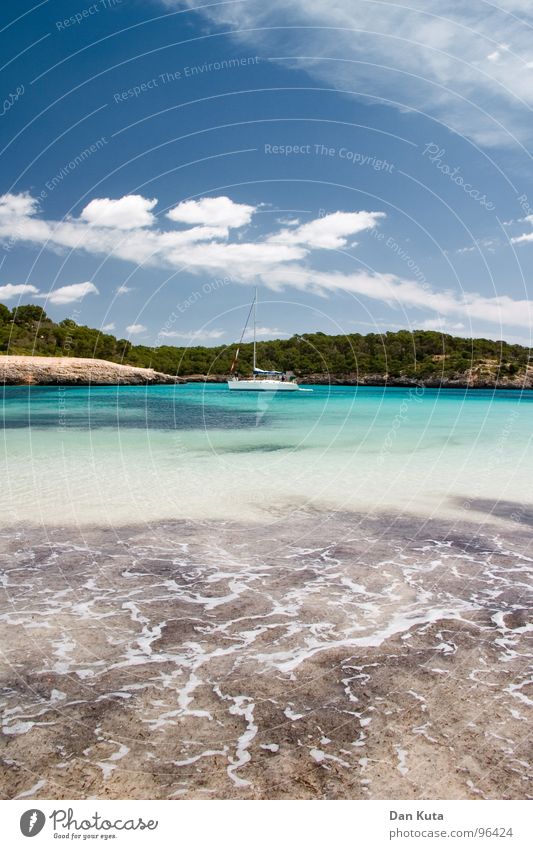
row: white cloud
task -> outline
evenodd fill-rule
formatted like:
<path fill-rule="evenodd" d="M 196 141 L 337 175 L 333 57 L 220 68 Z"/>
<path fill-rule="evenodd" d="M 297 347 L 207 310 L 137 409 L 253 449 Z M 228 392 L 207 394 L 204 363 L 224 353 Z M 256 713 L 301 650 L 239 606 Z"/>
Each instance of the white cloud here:
<path fill-rule="evenodd" d="M 278 338 L 282 336 L 288 336 L 289 334 L 274 327 L 262 326 L 256 326 L 256 336 L 264 338 L 267 337 L 274 338 Z M 245 338 L 253 335 L 253 329 L 250 329 L 247 333 Z"/>
<path fill-rule="evenodd" d="M 526 243 L 533 242 L 533 232 L 531 233 L 527 233 L 520 236 L 511 238 L 511 243 L 516 244 Z"/>
<path fill-rule="evenodd" d="M 27 284 L 6 284 L 0 287 L 0 299 L 4 300 L 8 300 L 15 297 L 28 294 L 37 294 L 38 290 L 35 286 Z"/>
<path fill-rule="evenodd" d="M 145 326 L 141 324 L 134 324 L 136 323 L 126 326 L 126 331 L 131 335 L 139 334 L 147 330 Z"/>
<path fill-rule="evenodd" d="M 168 212 L 167 217 L 173 221 L 188 224 L 197 224 L 213 226 L 224 228 L 239 228 L 249 223 L 257 207 L 236 203 L 226 196 L 200 198 L 199 200 L 190 200 L 182 202 Z"/>
<path fill-rule="evenodd" d="M 86 282 L 82 283 L 69 285 L 55 289 L 45 294 L 39 294 L 37 297 L 45 299 L 49 303 L 62 305 L 74 302 L 82 299 L 89 294 L 98 294 L 99 292 L 96 286 L 91 282 Z"/>
<path fill-rule="evenodd" d="M 532 0 L 499 0 L 498 4 L 475 0 L 469 3 L 456 0 L 430 0 L 416 4 L 409 0 L 388 3 L 363 0 L 249 0 L 245 3 L 210 4 L 202 13 L 216 25 L 235 30 L 233 39 L 267 56 L 286 57 L 278 60 L 292 67 L 303 68 L 320 81 L 339 90 L 355 92 L 367 102 L 375 98 L 397 105 L 400 110 L 409 109 L 425 112 L 449 125 L 456 131 L 485 144 L 513 143 L 513 134 L 523 139 L 532 137 L 531 122 L 526 106 L 533 106 L 533 87 L 530 72 L 532 56 L 531 31 L 533 12 Z M 167 5 L 196 7 L 198 0 L 166 0 Z"/>
<path fill-rule="evenodd" d="M 110 322 L 102 326 L 101 330 L 103 331 L 101 332 L 109 332 L 114 331 L 116 326 L 114 322 Z"/>
<path fill-rule="evenodd" d="M 385 214 L 381 212 L 371 212 L 362 211 L 353 213 L 337 212 L 327 215 L 304 224 L 293 230 L 284 230 L 270 238 L 271 242 L 289 245 L 303 245 L 311 248 L 338 249 L 345 247 L 347 243 L 346 237 L 367 230 L 375 228 L 379 219 L 384 218 Z"/>
<path fill-rule="evenodd" d="M 493 239 L 487 238 L 475 241 L 472 245 L 457 249 L 455 253 L 459 255 L 482 251 L 484 249 L 491 253 L 495 253 L 495 249 L 499 243 Z"/>
<path fill-rule="evenodd" d="M 189 247 L 186 253 L 181 254 L 181 263 L 187 265 L 190 270 L 201 269 L 216 271 L 230 271 L 234 279 L 244 281 L 253 279 L 258 274 L 267 272 L 270 268 L 274 268 L 281 264 L 303 259 L 309 253 L 304 249 L 297 246 L 283 246 L 261 242 L 252 243 L 226 244 L 214 242 L 203 245 L 194 245 Z"/>
<path fill-rule="evenodd" d="M 158 335 L 164 338 L 174 338 L 190 340 L 202 339 L 209 340 L 215 340 L 223 337 L 227 333 L 223 330 L 214 329 L 210 330 L 198 329 L 199 330 L 181 331 L 175 330 L 161 331 Z"/>
<path fill-rule="evenodd" d="M 185 268 L 191 271 L 212 270 L 225 270 L 230 267 L 244 278 L 248 278 L 280 261 L 290 261 L 304 258 L 308 252 L 303 246 L 275 246 L 264 241 L 228 243 L 229 226 L 193 225 L 187 229 L 174 229 L 162 230 L 155 227 L 141 227 L 131 230 L 123 229 L 123 222 L 117 218 L 117 226 L 112 226 L 110 217 L 104 227 L 80 218 L 68 218 L 62 221 L 50 221 L 37 217 L 37 204 L 27 196 L 6 195 L 0 197 L 0 236 L 18 242 L 33 243 L 52 249 L 83 250 L 91 254 L 112 255 L 125 261 L 159 267 Z M 153 201 L 145 199 L 150 206 Z M 238 209 L 243 205 L 235 204 Z"/>
<path fill-rule="evenodd" d="M 16 217 L 33 215 L 38 210 L 38 201 L 27 192 L 23 192 L 19 194 L 5 193 L 1 198 L 3 214 Z"/>
<path fill-rule="evenodd" d="M 289 226 L 296 226 L 300 224 L 301 223 L 299 218 L 292 218 L 294 219 L 286 218 L 278 218 L 277 221 L 280 225 Z"/>
<path fill-rule="evenodd" d="M 364 272 L 345 274 L 334 272 L 321 272 L 299 266 L 289 269 L 280 269 L 268 275 L 265 284 L 278 285 L 282 283 L 317 292 L 331 292 L 341 290 L 378 300 L 396 308 L 414 308 L 433 312 L 440 316 L 456 315 L 471 321 L 479 320 L 501 325 L 526 327 L 531 328 L 533 315 L 533 302 L 526 300 L 515 300 L 505 295 L 489 297 L 473 292 L 456 293 L 450 290 L 438 291 L 413 280 L 401 278 L 395 275 Z"/>
<path fill-rule="evenodd" d="M 417 323 L 417 325 L 420 329 L 433 330 L 449 333 L 456 333 L 465 330 L 465 325 L 461 322 L 451 322 L 447 319 L 443 317 L 432 319 L 428 319 Z"/>
<path fill-rule="evenodd" d="M 120 296 L 128 293 L 132 291 L 133 291 L 133 289 L 124 284 L 122 284 L 116 288 L 116 294 Z"/>
<path fill-rule="evenodd" d="M 154 223 L 155 217 L 151 212 L 157 203 L 157 199 L 147 199 L 140 195 L 127 195 L 118 199 L 100 198 L 92 200 L 82 211 L 80 218 L 90 224 L 100 227 L 109 227 L 121 230 L 128 230 L 150 226 Z"/>
<path fill-rule="evenodd" d="M 162 338 L 168 338 L 189 340 L 193 341 L 208 340 L 217 340 L 227 335 L 227 331 L 220 329 L 213 329 L 209 330 L 201 329 L 184 331 L 174 330 L 162 330 L 158 335 Z M 289 335 L 278 329 L 266 326 L 256 326 L 256 336 L 263 338 L 267 337 L 276 338 Z M 253 334 L 253 330 L 249 328 L 244 338 L 250 338 Z"/>
<path fill-rule="evenodd" d="M 231 275 L 232 281 L 244 283 L 260 283 L 277 291 L 291 285 L 322 295 L 341 289 L 406 309 L 413 308 L 440 315 L 487 321 L 496 325 L 531 326 L 531 301 L 516 300 L 505 295 L 489 297 L 473 292 L 438 291 L 426 284 L 388 274 L 358 272 L 353 274 L 317 271 L 311 265 L 312 250 L 335 250 L 346 245 L 347 237 L 364 230 L 371 231 L 383 216 L 382 212 L 338 212 L 250 241 L 229 241 L 227 235 L 221 236 L 219 226 L 197 225 L 185 230 L 161 230 L 155 227 L 127 231 L 110 227 L 99 227 L 78 219 L 48 221 L 37 218 L 35 205 L 29 196 L 0 196 L 0 236 L 53 248 L 82 249 L 92 254 L 111 254 L 124 260 L 158 267 L 183 269 L 192 272 L 220 272 Z M 69 303 L 97 290 L 94 284 L 88 282 L 60 288 L 45 297 L 53 303 Z M 128 332 L 137 333 L 146 329 L 139 325 L 131 325 Z M 518 238 L 514 241 L 533 241 L 533 233 Z"/>
<path fill-rule="evenodd" d="M 80 300 L 89 294 L 99 294 L 98 290 L 92 282 L 83 282 L 85 283 L 73 284 L 64 286 L 46 293 L 40 292 L 35 286 L 26 284 L 7 284 L 0 287 L 0 298 L 5 300 L 22 295 L 32 295 L 36 298 L 43 299 L 52 304 L 67 304 Z"/>
<path fill-rule="evenodd" d="M 511 243 L 516 244 L 524 243 L 533 242 L 533 229 L 531 232 L 523 234 L 519 236 L 511 238 Z M 523 222 L 527 222 L 533 226 L 533 215 L 529 215 L 519 221 Z M 511 224 L 514 222 L 510 222 Z"/>

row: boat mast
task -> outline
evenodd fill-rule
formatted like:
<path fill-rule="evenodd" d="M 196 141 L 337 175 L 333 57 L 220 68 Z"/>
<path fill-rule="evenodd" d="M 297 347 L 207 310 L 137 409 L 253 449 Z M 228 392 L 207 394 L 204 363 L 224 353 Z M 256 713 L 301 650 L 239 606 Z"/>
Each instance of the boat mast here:
<path fill-rule="evenodd" d="M 255 297 L 250 307 L 241 335 L 230 369 L 230 375 L 233 375 L 236 366 L 239 358 L 240 347 L 243 341 L 252 313 L 254 309 L 255 301 Z"/>
<path fill-rule="evenodd" d="M 255 293 L 254 303 L 253 318 L 253 369 L 254 377 L 255 379 L 256 359 L 256 310 L 257 304 L 258 290 L 256 286 Z"/>

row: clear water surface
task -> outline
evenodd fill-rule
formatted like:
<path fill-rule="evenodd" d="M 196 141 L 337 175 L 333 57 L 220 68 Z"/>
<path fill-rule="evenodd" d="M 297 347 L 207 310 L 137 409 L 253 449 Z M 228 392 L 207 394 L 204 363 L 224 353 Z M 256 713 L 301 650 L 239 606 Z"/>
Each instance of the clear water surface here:
<path fill-rule="evenodd" d="M 5 387 L 2 397 L 3 443 L 1 461 L 4 501 L 3 524 L 19 521 L 88 524 L 107 522 L 115 524 L 164 519 L 279 519 L 297 509 L 415 512 L 425 515 L 466 515 L 465 511 L 484 510 L 490 501 L 505 500 L 523 510 L 532 497 L 533 466 L 530 448 L 532 430 L 533 394 L 516 391 L 444 390 L 355 387 L 313 387 L 313 392 L 282 394 L 231 393 L 224 384 L 150 387 Z"/>

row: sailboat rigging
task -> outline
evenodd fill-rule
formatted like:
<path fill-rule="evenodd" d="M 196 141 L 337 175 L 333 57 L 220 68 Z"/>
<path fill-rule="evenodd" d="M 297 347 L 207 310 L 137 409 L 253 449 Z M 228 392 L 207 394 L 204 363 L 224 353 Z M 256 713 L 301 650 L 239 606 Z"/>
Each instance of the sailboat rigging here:
<path fill-rule="evenodd" d="M 257 313 L 258 291 L 256 287 L 255 293 L 231 366 L 227 385 L 230 390 L 245 391 L 296 391 L 301 390 L 295 380 L 289 378 L 284 371 L 268 370 L 262 369 L 257 366 Z M 253 315 L 253 368 L 252 377 L 243 379 L 238 377 L 236 370 L 241 345 L 251 317 Z"/>

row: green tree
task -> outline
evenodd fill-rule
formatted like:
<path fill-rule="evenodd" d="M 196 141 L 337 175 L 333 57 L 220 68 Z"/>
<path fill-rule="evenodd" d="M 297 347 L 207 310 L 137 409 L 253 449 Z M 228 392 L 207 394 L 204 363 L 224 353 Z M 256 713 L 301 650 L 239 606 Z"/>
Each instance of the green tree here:
<path fill-rule="evenodd" d="M 416 330 L 412 332 L 405 330 L 396 332 L 329 336 L 321 332 L 296 335 L 288 339 L 277 339 L 257 342 L 257 354 L 259 367 L 292 370 L 299 376 L 314 374 L 356 374 L 360 377 L 371 375 L 438 380 L 444 377 L 463 373 L 470 368 L 481 368 L 484 374 L 496 380 L 499 372 L 512 376 L 523 374 L 530 361 L 529 348 L 498 341 L 460 338 L 432 331 Z M 96 357 L 143 367 L 152 367 L 162 372 L 185 376 L 195 373 L 227 374 L 235 353 L 235 345 L 176 347 L 167 345 L 154 348 L 138 345 L 66 319 L 57 324 L 49 320 L 41 306 L 29 304 L 20 306 L 12 312 L 0 303 L 0 353 L 52 356 Z M 238 371 L 243 375 L 252 372 L 252 344 L 241 344 Z"/>
<path fill-rule="evenodd" d="M 48 317 L 43 308 L 36 305 L 22 305 L 15 308 L 12 314 L 14 323 L 18 325 L 30 325 L 36 322 L 43 322 L 48 320 Z"/>

